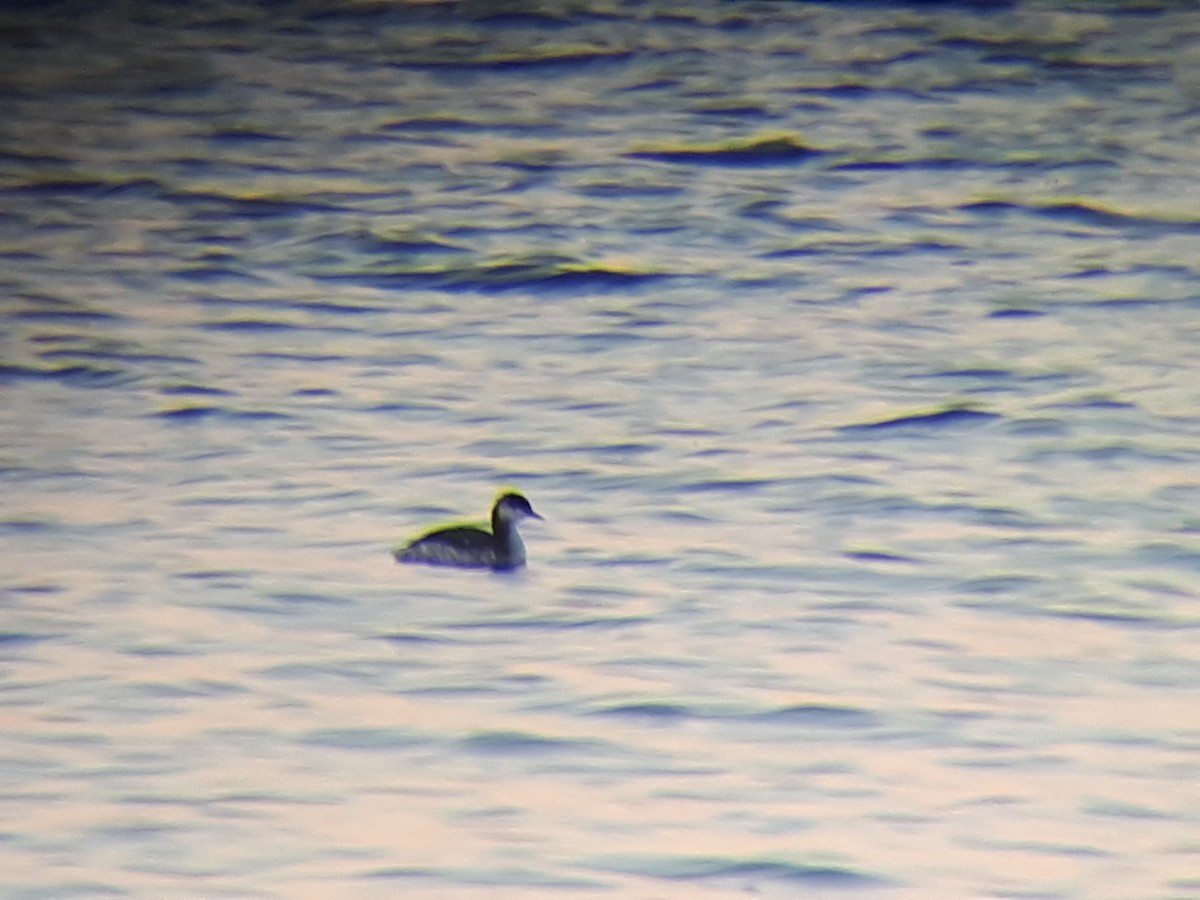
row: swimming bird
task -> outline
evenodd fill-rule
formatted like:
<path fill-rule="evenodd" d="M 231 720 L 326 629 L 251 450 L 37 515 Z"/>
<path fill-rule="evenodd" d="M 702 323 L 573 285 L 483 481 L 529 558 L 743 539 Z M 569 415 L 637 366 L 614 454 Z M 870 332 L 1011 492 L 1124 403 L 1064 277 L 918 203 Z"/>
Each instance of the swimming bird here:
<path fill-rule="evenodd" d="M 503 570 L 513 569 L 526 564 L 525 550 L 516 528 L 516 523 L 525 518 L 543 519 L 532 508 L 528 500 L 520 493 L 506 492 L 498 497 L 491 510 L 491 531 L 472 526 L 456 526 L 430 531 L 393 552 L 397 562 Z"/>

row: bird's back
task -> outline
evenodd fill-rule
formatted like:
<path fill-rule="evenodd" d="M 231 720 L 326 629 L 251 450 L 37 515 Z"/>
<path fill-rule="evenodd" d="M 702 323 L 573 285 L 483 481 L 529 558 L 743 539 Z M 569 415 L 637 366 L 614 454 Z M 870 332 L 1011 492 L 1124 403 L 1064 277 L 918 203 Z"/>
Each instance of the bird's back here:
<path fill-rule="evenodd" d="M 524 558 L 515 558 L 492 533 L 474 527 L 459 526 L 436 530 L 419 538 L 396 552 L 396 559 L 401 562 L 416 562 L 429 564 L 467 567 L 510 568 L 521 565 Z"/>

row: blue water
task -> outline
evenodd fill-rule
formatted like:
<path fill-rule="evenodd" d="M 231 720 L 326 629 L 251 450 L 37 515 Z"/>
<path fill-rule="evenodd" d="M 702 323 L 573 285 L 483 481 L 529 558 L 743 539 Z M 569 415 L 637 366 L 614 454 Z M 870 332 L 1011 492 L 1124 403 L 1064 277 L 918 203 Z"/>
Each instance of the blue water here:
<path fill-rule="evenodd" d="M 586 3 L 571 4 L 134 4 L 11 9 L 0 16 L 0 603 L 0 893 L 7 897 L 1190 897 L 1200 895 L 1200 381 L 1199 14 L 1187 3 Z M 442 521 L 481 517 L 502 488 L 522 490 L 547 520 L 523 525 L 530 566 L 511 575 L 396 566 L 390 548 Z"/>

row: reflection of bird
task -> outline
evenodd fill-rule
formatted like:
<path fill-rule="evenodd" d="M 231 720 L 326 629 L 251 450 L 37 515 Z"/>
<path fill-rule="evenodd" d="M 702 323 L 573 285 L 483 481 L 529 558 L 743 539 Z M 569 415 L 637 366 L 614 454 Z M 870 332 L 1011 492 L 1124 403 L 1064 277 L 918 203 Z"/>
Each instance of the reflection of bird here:
<path fill-rule="evenodd" d="M 516 528 L 516 523 L 525 518 L 542 519 L 532 508 L 528 500 L 519 493 L 509 492 L 497 497 L 491 512 L 491 532 L 472 526 L 459 526 L 437 529 L 427 533 L 395 551 L 396 561 L 401 562 L 502 570 L 516 568 L 525 564 L 525 550 Z"/>

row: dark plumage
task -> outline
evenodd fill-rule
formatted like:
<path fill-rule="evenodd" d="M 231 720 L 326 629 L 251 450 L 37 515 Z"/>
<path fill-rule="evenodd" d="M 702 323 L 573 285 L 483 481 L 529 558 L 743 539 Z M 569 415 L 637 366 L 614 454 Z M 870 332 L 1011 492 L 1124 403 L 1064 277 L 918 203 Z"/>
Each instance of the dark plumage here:
<path fill-rule="evenodd" d="M 491 531 L 472 526 L 456 526 L 432 530 L 395 551 L 395 558 L 399 562 L 501 570 L 516 568 L 525 564 L 525 552 L 515 524 L 523 518 L 543 518 L 532 509 L 528 500 L 520 494 L 508 491 L 496 499 L 491 512 Z"/>

